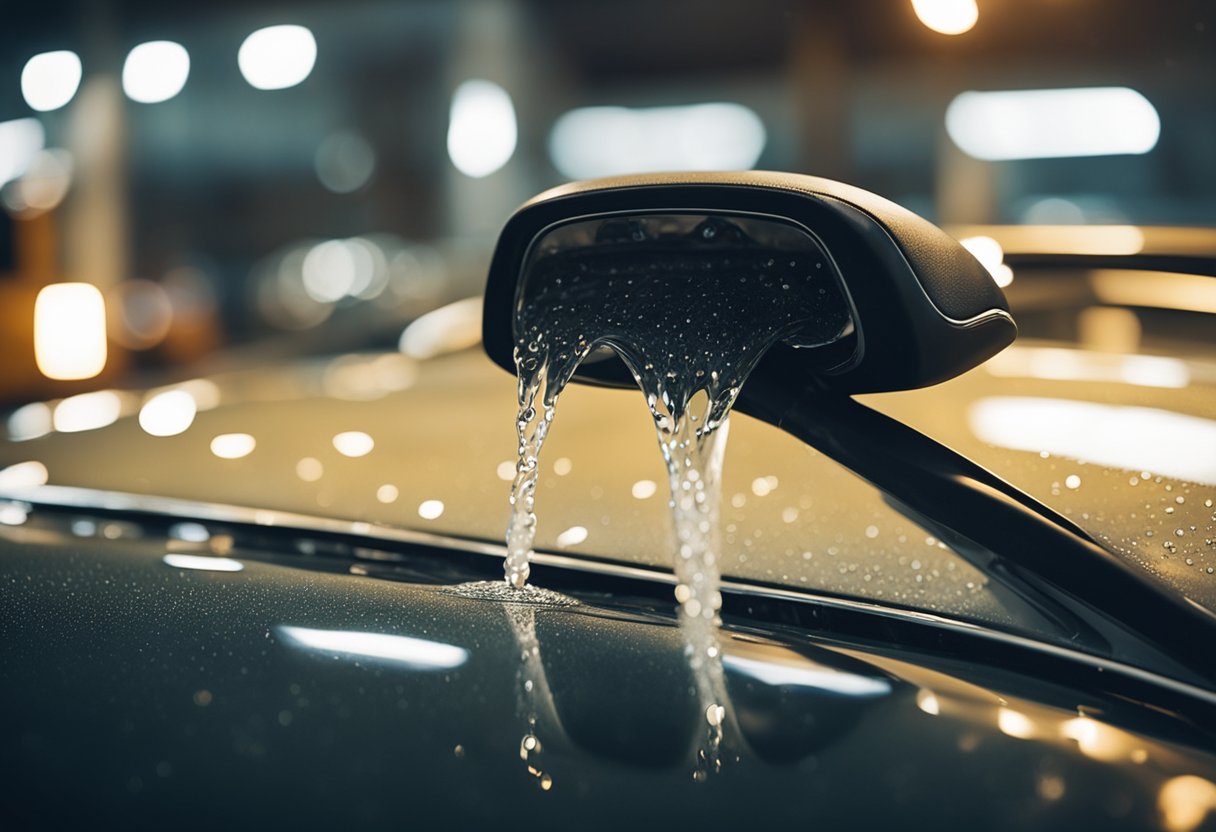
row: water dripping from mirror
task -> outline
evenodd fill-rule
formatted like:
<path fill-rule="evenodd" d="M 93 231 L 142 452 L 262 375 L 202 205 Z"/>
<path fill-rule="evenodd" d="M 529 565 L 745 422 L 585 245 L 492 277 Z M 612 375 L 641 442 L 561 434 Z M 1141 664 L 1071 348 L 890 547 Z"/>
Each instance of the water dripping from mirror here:
<path fill-rule="evenodd" d="M 704 737 L 697 750 L 694 779 L 703 780 L 720 769 L 724 734 L 733 719 L 726 696 L 719 640 L 722 548 L 719 530 L 720 482 L 731 411 L 742 386 L 762 356 L 779 342 L 794 348 L 829 345 L 853 334 L 852 319 L 834 270 L 818 245 L 802 230 L 773 221 L 704 216 L 667 215 L 579 222 L 557 229 L 535 244 L 517 300 L 515 360 L 518 380 L 517 458 L 507 530 L 506 587 L 526 592 L 537 527 L 536 491 L 540 470 L 539 457 L 554 420 L 559 395 L 583 365 L 619 359 L 645 397 L 668 475 L 673 558 L 679 619 L 700 713 L 704 715 Z"/>

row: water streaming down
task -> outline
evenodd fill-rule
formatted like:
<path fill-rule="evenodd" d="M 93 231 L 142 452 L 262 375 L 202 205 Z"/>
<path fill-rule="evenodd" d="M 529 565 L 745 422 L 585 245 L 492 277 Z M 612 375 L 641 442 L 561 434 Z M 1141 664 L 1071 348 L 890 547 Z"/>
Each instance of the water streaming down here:
<path fill-rule="evenodd" d="M 729 721 L 718 640 L 721 556 L 719 532 L 720 478 L 731 409 L 745 380 L 765 352 L 779 342 L 802 348 L 831 344 L 853 333 L 852 319 L 833 265 L 815 241 L 801 228 L 768 219 L 668 214 L 576 222 L 560 227 L 534 245 L 518 296 L 515 322 L 519 404 L 517 469 L 511 492 L 505 570 L 508 586 L 526 588 L 536 531 L 535 500 L 541 450 L 553 420 L 558 396 L 585 361 L 588 367 L 618 355 L 642 391 L 653 418 L 669 478 L 676 590 L 686 647 L 706 725 L 694 778 L 703 779 L 718 768 L 723 725 Z"/>
<path fill-rule="evenodd" d="M 451 586 L 444 591 L 467 598 L 501 603 L 519 653 L 519 664 L 516 676 L 516 709 L 525 729 L 519 745 L 519 757 L 529 775 L 541 791 L 550 791 L 554 785 L 554 777 L 544 761 L 547 741 L 542 741 L 542 734 L 565 735 L 549 684 L 537 631 L 536 611 L 546 608 L 578 607 L 580 603 L 575 599 L 554 591 L 530 586 L 519 590 L 500 581 L 479 581 Z"/>

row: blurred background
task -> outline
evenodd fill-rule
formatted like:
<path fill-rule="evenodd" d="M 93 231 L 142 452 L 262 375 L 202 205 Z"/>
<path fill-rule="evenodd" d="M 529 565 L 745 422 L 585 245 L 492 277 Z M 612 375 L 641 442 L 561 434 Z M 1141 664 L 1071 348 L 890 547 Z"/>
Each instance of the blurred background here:
<path fill-rule="evenodd" d="M 0 408 L 105 386 L 158 383 L 232 365 L 397 344 L 405 325 L 425 312 L 480 292 L 497 229 L 520 201 L 568 179 L 650 170 L 764 168 L 810 173 L 859 184 L 951 228 L 1005 224 L 1038 226 L 1210 226 L 1216 223 L 1216 56 L 1214 3 L 1197 0 L 753 0 L 728 4 L 701 0 L 345 0 L 220 0 L 198 5 L 129 0 L 6 2 L 0 16 Z"/>

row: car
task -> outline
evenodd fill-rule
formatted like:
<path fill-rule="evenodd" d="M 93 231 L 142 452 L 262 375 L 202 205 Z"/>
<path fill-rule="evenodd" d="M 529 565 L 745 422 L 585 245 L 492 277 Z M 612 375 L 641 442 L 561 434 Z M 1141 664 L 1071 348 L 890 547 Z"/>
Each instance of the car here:
<path fill-rule="evenodd" d="M 721 622 L 715 664 L 726 699 L 707 708 L 693 641 L 675 611 L 663 466 L 645 403 L 637 393 L 576 384 L 566 388 L 540 463 L 532 598 L 501 582 L 509 482 L 515 477 L 517 383 L 467 337 L 483 318 L 480 298 L 446 307 L 409 326 L 410 351 L 352 353 L 183 381 L 160 389 L 96 391 L 14 410 L 0 454 L 0 608 L 5 818 L 10 828 L 114 827 L 653 828 L 796 824 L 827 828 L 1198 829 L 1216 825 L 1216 664 L 1212 660 L 1216 554 L 1216 369 L 1211 322 L 1212 233 L 1125 228 L 1136 244 L 1120 250 L 1084 228 L 956 229 L 1004 280 L 1021 331 L 1015 344 L 949 381 L 899 392 L 876 382 L 829 395 L 775 418 L 756 397 L 733 420 L 723 476 Z M 504 364 L 494 333 L 493 276 L 486 306 L 487 349 Z"/>

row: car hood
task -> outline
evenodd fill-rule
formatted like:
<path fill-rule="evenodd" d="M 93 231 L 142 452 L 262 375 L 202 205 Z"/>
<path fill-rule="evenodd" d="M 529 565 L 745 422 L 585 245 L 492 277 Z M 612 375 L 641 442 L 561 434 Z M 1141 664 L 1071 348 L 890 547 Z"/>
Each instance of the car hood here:
<path fill-rule="evenodd" d="M 730 602 L 721 643 L 728 709 L 715 742 L 687 662 L 687 641 L 664 603 L 632 600 L 628 587 L 528 606 L 461 595 L 458 575 L 436 565 L 370 576 L 365 558 L 307 556 L 299 535 L 271 528 L 262 544 L 228 539 L 223 559 L 213 553 L 220 536 L 164 534 L 168 522 L 34 508 L 23 522 L 0 526 L 0 672 L 13 683 L 0 686 L 3 754 L 14 763 L 0 787 L 6 816 L 20 826 L 237 827 L 281 828 L 526 825 L 531 828 L 633 828 L 814 822 L 828 828 L 1107 828 L 1195 828 L 1216 792 L 1209 695 L 1116 668 L 1009 645 L 948 643 L 941 631 L 929 636 L 939 656 L 918 649 L 911 629 L 898 649 L 814 626 L 777 626 L 751 604 Z"/>
<path fill-rule="evenodd" d="M 158 497 L 358 523 L 366 533 L 400 528 L 491 542 L 503 539 L 515 447 L 515 382 L 475 349 L 421 361 L 398 354 L 362 354 L 223 375 L 144 392 L 106 391 L 23 408 L 9 419 L 10 433 L 28 439 L 0 443 L 0 465 L 18 466 L 0 474 L 0 493 L 16 494 L 32 483 Z M 1111 355 L 1025 342 L 964 376 L 929 389 L 864 397 L 865 401 L 986 465 L 1081 525 L 1114 552 L 1216 610 L 1215 456 L 1195 451 L 1216 444 L 1210 405 L 1216 395 L 1216 368 L 1202 360 Z M 1020 617 L 1007 600 L 991 593 L 986 577 L 851 472 L 771 426 L 739 414 L 733 417 L 723 480 L 723 573 L 741 579 L 903 604 L 1004 625 Z M 543 454 L 537 549 L 659 567 L 669 565 L 665 475 L 649 415 L 639 394 L 575 385 L 564 392 Z M 189 395 L 191 422 L 164 405 L 167 394 Z M 266 512 L 264 522 L 286 522 Z"/>

